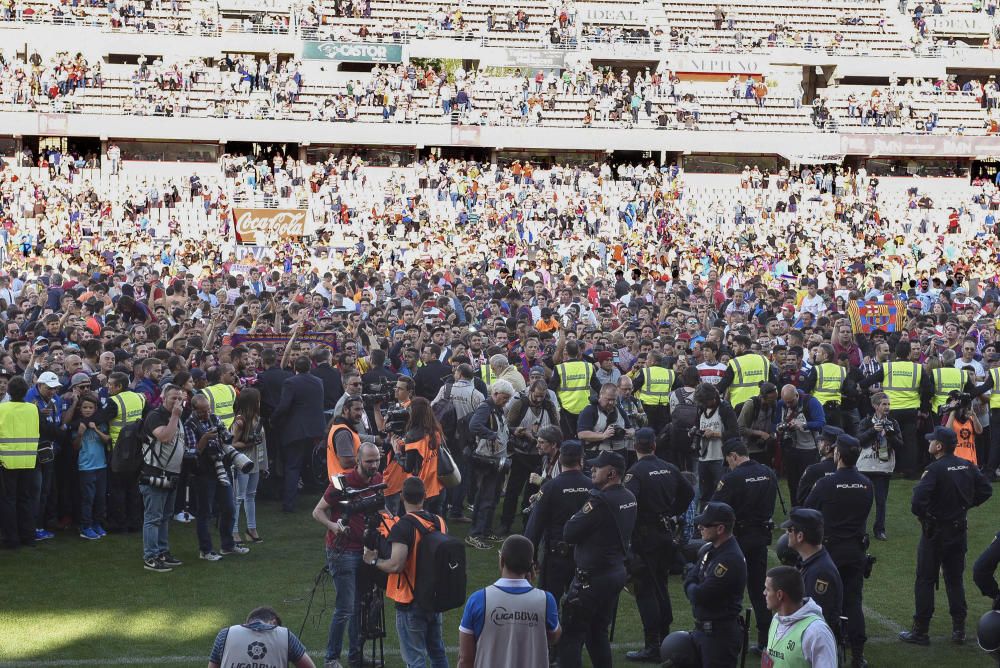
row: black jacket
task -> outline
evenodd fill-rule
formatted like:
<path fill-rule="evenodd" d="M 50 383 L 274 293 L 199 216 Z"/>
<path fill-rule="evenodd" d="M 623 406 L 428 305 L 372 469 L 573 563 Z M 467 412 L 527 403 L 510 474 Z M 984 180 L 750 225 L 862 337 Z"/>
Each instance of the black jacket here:
<path fill-rule="evenodd" d="M 297 374 L 283 382 L 280 402 L 272 415 L 272 426 L 281 429 L 281 443 L 288 444 L 296 441 L 322 438 L 326 431 L 326 422 L 324 416 L 324 391 L 322 382 L 310 373 Z"/>
<path fill-rule="evenodd" d="M 450 366 L 437 360 L 432 360 L 430 363 L 426 364 L 418 369 L 415 378 L 416 389 L 415 390 L 417 395 L 425 398 L 429 401 L 433 400 L 444 383 L 453 377 L 453 372 Z"/>
<path fill-rule="evenodd" d="M 261 414 L 266 420 L 270 417 L 280 400 L 282 386 L 285 380 L 293 376 L 293 373 L 278 366 L 273 366 L 263 371 L 257 375 L 256 387 L 261 394 Z"/>
<path fill-rule="evenodd" d="M 320 379 L 323 385 L 324 393 L 324 410 L 333 410 L 344 392 L 341 374 L 338 370 L 334 368 L 328 363 L 324 363 L 316 366 L 311 372 L 312 375 Z"/>

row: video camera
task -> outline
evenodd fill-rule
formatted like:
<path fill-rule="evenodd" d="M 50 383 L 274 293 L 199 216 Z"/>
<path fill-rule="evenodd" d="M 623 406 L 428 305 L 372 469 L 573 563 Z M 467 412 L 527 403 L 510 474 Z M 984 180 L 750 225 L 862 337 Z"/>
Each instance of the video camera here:
<path fill-rule="evenodd" d="M 406 429 L 410 416 L 408 410 L 404 407 L 397 405 L 383 412 L 386 433 L 391 435 L 402 436 L 406 433 Z"/>
<path fill-rule="evenodd" d="M 386 404 L 394 401 L 395 389 L 395 383 L 387 380 L 383 378 L 377 381 L 364 383 L 362 390 L 362 399 L 366 408 L 374 407 L 377 404 Z"/>
<path fill-rule="evenodd" d="M 348 486 L 344 474 L 331 477 L 331 485 L 346 498 L 337 502 L 345 516 L 360 514 L 364 515 L 368 518 L 377 517 L 380 511 L 385 508 L 385 498 L 383 490 L 387 488 L 387 483 L 380 483 L 359 489 L 355 489 Z"/>
<path fill-rule="evenodd" d="M 954 390 L 949 393 L 949 402 L 941 408 L 942 414 L 950 412 L 957 409 L 962 410 L 967 410 L 971 409 L 972 395 L 968 393 Z"/>

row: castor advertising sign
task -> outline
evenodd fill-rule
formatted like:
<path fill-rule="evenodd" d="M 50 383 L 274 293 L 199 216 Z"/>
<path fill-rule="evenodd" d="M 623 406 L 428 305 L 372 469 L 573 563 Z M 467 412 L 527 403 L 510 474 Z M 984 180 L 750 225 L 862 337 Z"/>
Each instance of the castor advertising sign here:
<path fill-rule="evenodd" d="M 306 229 L 307 209 L 245 209 L 235 208 L 233 212 L 237 244 L 245 245 L 257 245 L 264 244 L 271 240 L 290 238 L 295 240 L 305 235 Z"/>

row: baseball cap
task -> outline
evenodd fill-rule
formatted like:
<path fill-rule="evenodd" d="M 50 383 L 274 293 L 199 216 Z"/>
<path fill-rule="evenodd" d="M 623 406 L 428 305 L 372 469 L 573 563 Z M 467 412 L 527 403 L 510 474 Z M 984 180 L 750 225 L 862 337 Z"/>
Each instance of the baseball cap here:
<path fill-rule="evenodd" d="M 75 387 L 81 384 L 90 384 L 91 380 L 89 375 L 82 372 L 80 372 L 73 375 L 71 379 L 70 386 Z"/>
<path fill-rule="evenodd" d="M 957 444 L 957 436 L 954 430 L 951 428 L 943 426 L 936 426 L 934 431 L 925 435 L 926 441 L 938 441 L 943 444 L 953 446 Z"/>
<path fill-rule="evenodd" d="M 694 524 L 697 526 L 707 526 L 715 524 L 723 524 L 732 525 L 735 521 L 735 514 L 731 506 L 725 503 L 719 502 L 708 502 L 701 514 L 694 517 Z"/>
<path fill-rule="evenodd" d="M 743 456 L 745 456 L 749 453 L 746 445 L 741 437 L 734 437 L 725 441 L 722 446 L 722 453 L 724 457 L 734 453 Z"/>
<path fill-rule="evenodd" d="M 571 457 L 582 457 L 583 453 L 583 446 L 581 441 L 573 439 L 570 439 L 562 442 L 560 446 L 560 455 L 565 455 Z"/>
<path fill-rule="evenodd" d="M 600 452 L 599 456 L 595 458 L 587 460 L 587 465 L 593 468 L 598 468 L 606 466 L 612 466 L 622 470 L 626 467 L 626 463 L 624 457 L 617 453 L 607 450 Z"/>
<path fill-rule="evenodd" d="M 792 528 L 803 530 L 815 530 L 823 528 L 824 521 L 822 513 L 818 510 L 807 508 L 795 508 L 789 514 L 789 518 L 781 524 L 781 528 L 785 529 Z"/>
<path fill-rule="evenodd" d="M 650 443 L 655 441 L 656 437 L 656 433 L 654 429 L 649 427 L 644 427 L 639 429 L 635 432 L 634 439 L 637 442 Z"/>
<path fill-rule="evenodd" d="M 845 433 L 841 428 L 831 425 L 827 425 L 822 428 L 821 437 L 822 438 L 830 442 L 836 442 L 839 436 Z"/>
<path fill-rule="evenodd" d="M 43 384 L 51 388 L 61 388 L 61 383 L 55 373 L 48 371 L 41 374 L 36 381 L 36 384 Z"/>
<path fill-rule="evenodd" d="M 843 434 L 838 435 L 836 441 L 837 445 L 845 445 L 851 448 L 860 448 L 860 442 L 857 438 L 853 437 L 845 433 L 841 433 Z"/>

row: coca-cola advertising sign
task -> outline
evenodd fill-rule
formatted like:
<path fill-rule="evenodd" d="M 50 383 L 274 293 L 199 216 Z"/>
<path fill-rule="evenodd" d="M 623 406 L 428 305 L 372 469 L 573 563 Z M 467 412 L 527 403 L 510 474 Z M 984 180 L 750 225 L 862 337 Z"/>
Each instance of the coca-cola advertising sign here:
<path fill-rule="evenodd" d="M 303 209 L 245 209 L 235 208 L 234 213 L 235 230 L 237 243 L 243 245 L 260 245 L 281 239 L 290 238 L 296 239 L 301 237 L 305 234 L 307 210 Z"/>

